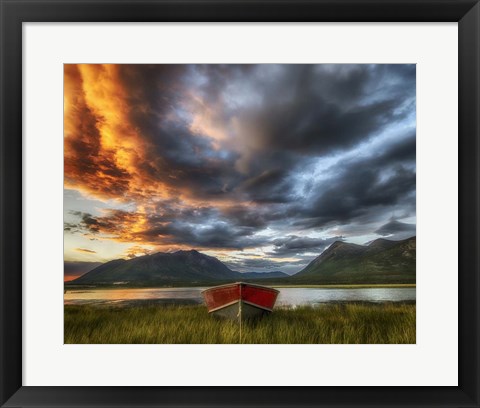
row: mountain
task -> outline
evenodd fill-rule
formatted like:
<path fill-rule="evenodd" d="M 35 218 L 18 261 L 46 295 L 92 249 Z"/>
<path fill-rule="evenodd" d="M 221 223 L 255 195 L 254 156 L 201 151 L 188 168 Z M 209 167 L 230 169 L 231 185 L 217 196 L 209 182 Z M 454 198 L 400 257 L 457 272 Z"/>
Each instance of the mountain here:
<path fill-rule="evenodd" d="M 246 280 L 266 279 L 287 277 L 288 275 L 278 271 L 262 273 L 256 272 L 250 272 L 242 273 L 231 270 L 215 257 L 208 256 L 195 250 L 179 251 L 172 253 L 158 253 L 139 257 L 128 260 L 118 259 L 102 264 L 94 269 L 69 283 L 76 284 L 101 284 L 128 283 L 145 286 L 151 285 L 188 284 L 220 282 L 230 282 Z"/>
<path fill-rule="evenodd" d="M 291 277 L 280 271 L 262 273 L 256 272 L 241 273 L 233 271 L 215 257 L 208 256 L 195 250 L 147 255 L 128 260 L 118 259 L 102 264 L 68 284 L 107 284 L 124 283 L 142 286 L 168 286 L 216 284 L 239 281 L 256 281 L 267 284 L 339 284 L 382 283 L 414 283 L 416 267 L 416 237 L 401 241 L 392 241 L 384 239 L 378 239 L 365 246 L 336 241 L 304 269 Z"/>
<path fill-rule="evenodd" d="M 64 280 L 69 281 L 79 277 L 88 272 L 96 267 L 100 266 L 103 263 L 97 262 L 88 262 L 64 261 Z"/>
<path fill-rule="evenodd" d="M 337 241 L 328 248 L 301 271 L 290 278 L 291 282 L 302 283 L 332 284 L 337 283 L 351 284 L 370 283 L 415 283 L 416 277 L 416 236 L 402 241 L 392 241 L 384 239 L 378 239 L 365 246 Z"/>
<path fill-rule="evenodd" d="M 217 259 L 194 250 L 188 251 L 179 251 L 172 253 L 158 253 L 139 257 L 128 260 L 120 259 L 111 261 L 101 265 L 71 282 L 77 284 L 111 284 L 118 282 L 146 285 L 183 283 L 196 283 L 214 281 L 229 281 L 237 279 L 238 272 L 234 272 Z"/>

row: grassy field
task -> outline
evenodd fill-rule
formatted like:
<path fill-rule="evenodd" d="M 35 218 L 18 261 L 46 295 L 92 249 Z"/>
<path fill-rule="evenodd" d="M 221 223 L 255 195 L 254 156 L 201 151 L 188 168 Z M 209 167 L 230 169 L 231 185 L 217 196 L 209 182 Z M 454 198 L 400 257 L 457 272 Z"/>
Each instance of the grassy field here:
<path fill-rule="evenodd" d="M 242 323 L 242 338 L 240 342 L 238 322 L 218 319 L 208 314 L 204 306 L 162 306 L 126 307 L 65 306 L 64 337 L 65 344 L 136 344 L 140 343 L 161 344 L 229 344 L 233 343 L 270 344 L 385 344 L 416 343 L 416 319 L 415 304 L 341 304 L 318 307 L 304 307 L 293 309 L 276 309 L 274 313 L 256 321 L 247 321 Z"/>

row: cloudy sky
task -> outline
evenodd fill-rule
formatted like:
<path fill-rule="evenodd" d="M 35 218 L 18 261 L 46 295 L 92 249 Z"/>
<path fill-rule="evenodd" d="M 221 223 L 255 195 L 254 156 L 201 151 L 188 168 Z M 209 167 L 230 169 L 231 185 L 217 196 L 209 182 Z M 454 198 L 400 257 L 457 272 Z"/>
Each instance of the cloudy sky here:
<path fill-rule="evenodd" d="M 416 80 L 415 65 L 261 65 L 65 65 L 64 74 L 64 226 L 66 274 L 77 275 L 93 263 L 157 252 L 192 248 L 217 257 L 234 270 L 297 272 L 335 240 L 364 244 L 377 238 L 401 239 L 415 235 L 416 167 Z"/>

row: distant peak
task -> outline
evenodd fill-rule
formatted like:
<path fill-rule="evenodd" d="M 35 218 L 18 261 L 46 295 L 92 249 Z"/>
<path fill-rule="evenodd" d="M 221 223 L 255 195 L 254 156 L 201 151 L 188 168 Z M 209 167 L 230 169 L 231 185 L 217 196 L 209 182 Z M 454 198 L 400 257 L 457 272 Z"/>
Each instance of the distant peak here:
<path fill-rule="evenodd" d="M 356 244 L 338 240 L 334 242 L 326 249 L 328 250 L 332 250 L 338 248 L 361 248 L 364 246 Z"/>
<path fill-rule="evenodd" d="M 201 253 L 194 249 L 189 249 L 191 250 L 179 250 L 173 253 L 180 254 L 188 254 L 197 255 L 201 255 Z"/>

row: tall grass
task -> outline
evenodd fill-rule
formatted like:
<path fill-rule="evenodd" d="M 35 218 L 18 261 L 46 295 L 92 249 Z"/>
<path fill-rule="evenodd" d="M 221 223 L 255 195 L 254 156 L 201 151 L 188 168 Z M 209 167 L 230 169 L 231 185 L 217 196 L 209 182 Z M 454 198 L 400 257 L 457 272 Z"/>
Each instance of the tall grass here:
<path fill-rule="evenodd" d="M 270 315 L 254 321 L 243 321 L 241 343 L 262 344 L 355 344 L 416 343 L 416 320 L 415 305 L 397 304 L 370 305 L 366 304 L 345 304 L 314 307 L 304 307 L 293 309 L 277 309 Z M 204 306 L 179 306 L 117 307 L 65 306 L 64 337 L 65 343 L 81 344 L 135 344 L 139 343 L 162 344 L 228 344 L 240 342 L 238 322 L 220 319 L 208 314 Z"/>

